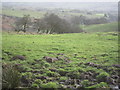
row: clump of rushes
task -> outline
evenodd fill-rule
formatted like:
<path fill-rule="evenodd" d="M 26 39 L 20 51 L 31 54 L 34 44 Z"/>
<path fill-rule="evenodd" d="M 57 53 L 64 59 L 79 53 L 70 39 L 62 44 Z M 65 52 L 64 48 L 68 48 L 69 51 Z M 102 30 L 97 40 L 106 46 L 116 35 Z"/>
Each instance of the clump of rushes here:
<path fill-rule="evenodd" d="M 50 71 L 48 71 L 47 70 L 46 75 L 50 77 L 55 77 L 60 76 L 59 73 L 54 72 Z"/>
<path fill-rule="evenodd" d="M 41 84 L 41 88 L 59 88 L 60 87 L 57 82 L 49 82 L 45 84 Z"/>
<path fill-rule="evenodd" d="M 46 68 L 51 66 L 50 65 L 50 64 L 46 62 L 44 65 Z"/>
<path fill-rule="evenodd" d="M 59 69 L 58 71 L 61 76 L 67 76 L 65 75 L 69 72 L 64 69 Z"/>
<path fill-rule="evenodd" d="M 38 79 L 36 79 L 32 84 L 32 86 L 30 87 L 35 88 L 40 88 L 41 83 L 42 85 L 42 80 Z"/>
<path fill-rule="evenodd" d="M 67 73 L 66 75 L 72 79 L 79 79 L 80 78 L 80 74 L 77 70 L 76 72 L 74 71 Z"/>
<path fill-rule="evenodd" d="M 89 80 L 84 80 L 80 83 L 84 86 L 82 87 L 86 87 L 90 85 L 90 84 Z"/>
<path fill-rule="evenodd" d="M 39 85 L 35 83 L 34 83 L 30 86 L 33 88 L 39 88 Z"/>
<path fill-rule="evenodd" d="M 90 89 L 95 88 L 109 88 L 107 84 L 108 83 L 102 82 L 98 84 L 96 84 L 88 87 L 86 87 Z"/>
<path fill-rule="evenodd" d="M 103 72 L 101 73 L 96 77 L 99 82 L 106 82 L 107 77 L 111 76 L 106 72 Z"/>
<path fill-rule="evenodd" d="M 2 87 L 5 88 L 9 89 L 10 88 L 14 88 L 12 89 L 19 87 L 20 85 L 20 81 L 21 75 L 20 74 L 14 66 L 15 65 L 9 64 L 3 64 L 2 72 L 3 70 L 2 79 Z"/>
<path fill-rule="evenodd" d="M 59 81 L 64 81 L 68 79 L 68 77 L 63 77 L 65 76 L 61 77 L 60 77 Z"/>

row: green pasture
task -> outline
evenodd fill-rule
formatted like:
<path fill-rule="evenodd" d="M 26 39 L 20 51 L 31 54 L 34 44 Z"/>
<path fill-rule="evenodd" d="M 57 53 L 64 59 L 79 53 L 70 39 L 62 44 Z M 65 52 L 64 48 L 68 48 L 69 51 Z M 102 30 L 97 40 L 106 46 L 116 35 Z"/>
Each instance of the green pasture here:
<path fill-rule="evenodd" d="M 6 15 L 19 17 L 23 17 L 23 15 L 25 15 L 29 14 L 31 17 L 40 18 L 44 16 L 45 12 L 32 11 L 28 10 L 17 10 L 7 9 L 3 9 L 2 12 L 2 14 Z"/>
<path fill-rule="evenodd" d="M 85 31 L 90 32 L 117 32 L 118 30 L 118 23 L 117 22 L 113 22 L 111 23 L 102 24 L 88 25 L 81 25 L 81 26 Z"/>

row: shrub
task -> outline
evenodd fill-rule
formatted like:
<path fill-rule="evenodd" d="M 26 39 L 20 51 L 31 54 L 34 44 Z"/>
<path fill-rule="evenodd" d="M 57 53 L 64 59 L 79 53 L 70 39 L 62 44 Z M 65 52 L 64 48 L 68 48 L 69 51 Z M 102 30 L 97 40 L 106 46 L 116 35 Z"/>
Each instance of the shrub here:
<path fill-rule="evenodd" d="M 44 88 L 59 88 L 59 85 L 55 82 L 49 82 L 45 84 L 41 84 L 41 87 Z"/>

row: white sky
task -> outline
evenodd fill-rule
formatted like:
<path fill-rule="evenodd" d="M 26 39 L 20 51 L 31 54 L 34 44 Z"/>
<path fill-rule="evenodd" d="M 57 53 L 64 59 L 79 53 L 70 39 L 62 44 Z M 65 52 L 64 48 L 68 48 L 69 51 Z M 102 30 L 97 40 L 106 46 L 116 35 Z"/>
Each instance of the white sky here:
<path fill-rule="evenodd" d="M 5 2 L 116 2 L 120 1 L 120 0 L 0 0 L 0 1 Z"/>

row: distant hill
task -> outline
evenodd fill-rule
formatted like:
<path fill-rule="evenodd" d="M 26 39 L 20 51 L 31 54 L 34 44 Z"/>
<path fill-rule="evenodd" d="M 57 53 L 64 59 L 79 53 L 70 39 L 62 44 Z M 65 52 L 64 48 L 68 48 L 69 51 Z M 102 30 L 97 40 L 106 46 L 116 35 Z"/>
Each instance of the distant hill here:
<path fill-rule="evenodd" d="M 26 2 L 20 3 L 21 2 L 17 3 L 19 2 L 14 3 L 16 2 L 4 2 L 3 5 L 3 7 L 16 7 L 17 9 L 17 7 L 21 8 L 19 7 L 24 8 L 29 8 L 30 10 L 30 7 L 35 8 L 59 8 L 74 9 L 86 10 L 95 11 L 93 10 L 102 11 L 117 11 L 118 9 L 118 3 L 116 2 L 38 2 L 40 3 L 36 2 L 38 3 L 32 2 L 28 2 L 24 3 Z"/>

